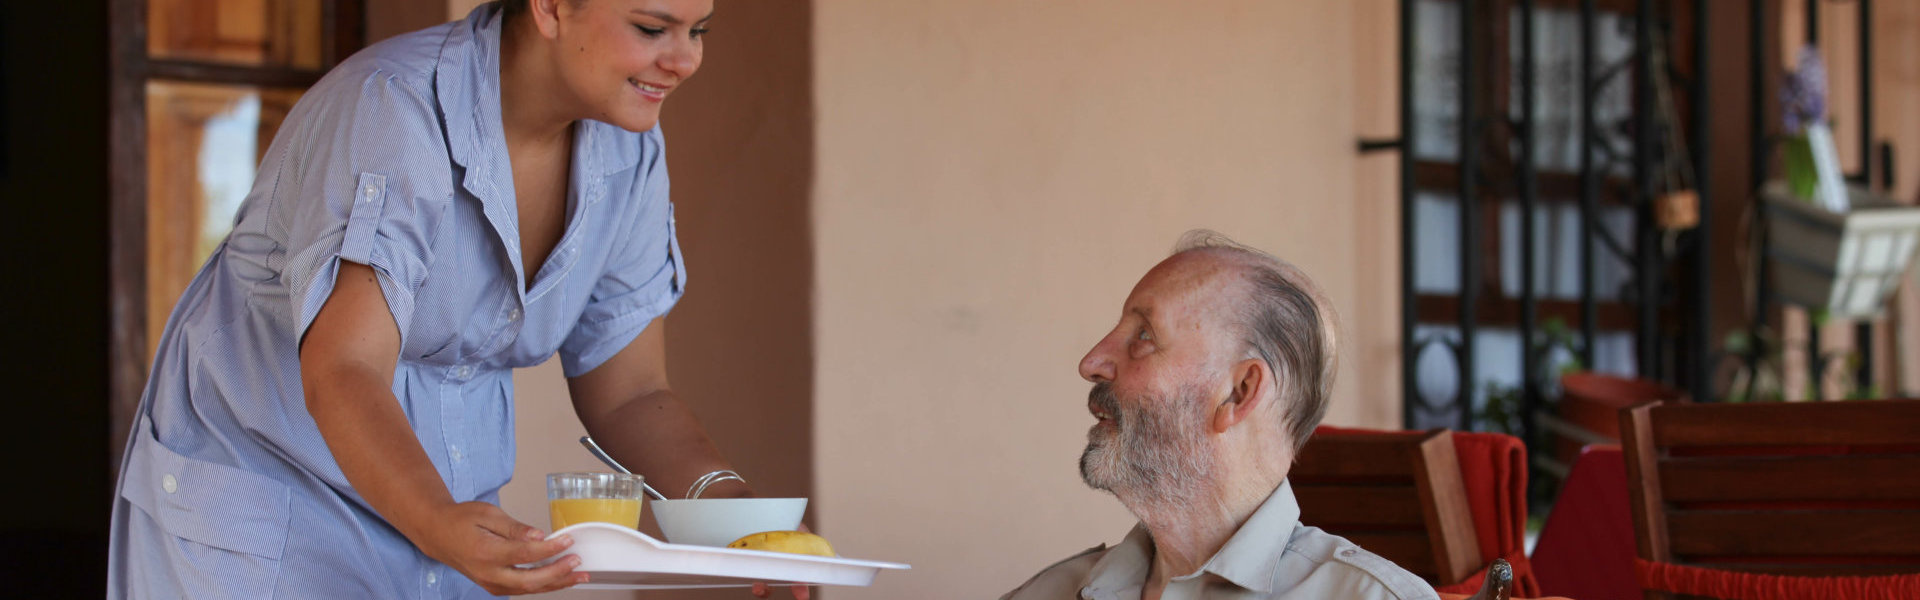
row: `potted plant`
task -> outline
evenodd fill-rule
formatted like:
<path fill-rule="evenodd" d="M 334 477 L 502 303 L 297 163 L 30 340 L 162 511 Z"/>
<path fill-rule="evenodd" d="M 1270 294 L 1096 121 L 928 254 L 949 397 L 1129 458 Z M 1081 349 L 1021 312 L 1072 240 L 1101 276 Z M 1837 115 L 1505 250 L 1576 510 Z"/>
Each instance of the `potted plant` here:
<path fill-rule="evenodd" d="M 1825 312 L 1831 318 L 1872 318 L 1880 315 L 1920 245 L 1920 209 L 1902 205 L 1858 186 L 1848 186 L 1841 174 L 1827 121 L 1824 67 L 1814 49 L 1802 49 L 1797 68 L 1787 76 L 1782 92 L 1786 181 L 1771 182 L 1759 191 L 1765 206 L 1768 245 L 1765 255 L 1772 274 L 1772 290 L 1786 302 Z"/>

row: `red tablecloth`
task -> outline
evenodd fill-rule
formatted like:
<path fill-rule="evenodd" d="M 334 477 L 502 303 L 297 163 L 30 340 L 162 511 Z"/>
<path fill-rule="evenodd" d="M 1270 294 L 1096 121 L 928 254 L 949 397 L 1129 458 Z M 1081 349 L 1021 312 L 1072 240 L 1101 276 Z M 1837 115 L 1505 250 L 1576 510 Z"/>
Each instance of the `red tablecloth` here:
<path fill-rule="evenodd" d="M 1537 540 L 1531 559 L 1533 570 L 1543 594 L 1590 600 L 1640 600 L 1645 597 L 1637 583 L 1634 564 L 1636 556 L 1635 541 L 1623 453 L 1618 445 L 1593 445 L 1585 448 L 1575 461 L 1558 499 Z"/>

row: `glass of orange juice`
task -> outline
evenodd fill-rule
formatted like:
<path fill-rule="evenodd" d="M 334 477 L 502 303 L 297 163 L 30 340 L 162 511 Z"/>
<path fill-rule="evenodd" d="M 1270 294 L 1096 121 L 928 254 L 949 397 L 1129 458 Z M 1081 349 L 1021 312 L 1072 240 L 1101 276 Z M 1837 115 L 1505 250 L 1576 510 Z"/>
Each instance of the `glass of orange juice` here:
<path fill-rule="evenodd" d="M 547 480 L 551 525 L 554 531 L 582 522 L 603 522 L 637 529 L 642 509 L 642 476 L 637 474 L 587 472 L 549 473 Z"/>

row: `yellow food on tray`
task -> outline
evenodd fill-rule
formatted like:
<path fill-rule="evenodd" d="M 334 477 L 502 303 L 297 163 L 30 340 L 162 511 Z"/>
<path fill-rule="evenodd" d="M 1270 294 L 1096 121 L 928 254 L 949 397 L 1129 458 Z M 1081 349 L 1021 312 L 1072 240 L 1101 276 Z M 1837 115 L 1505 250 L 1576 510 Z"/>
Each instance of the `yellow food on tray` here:
<path fill-rule="evenodd" d="M 801 531 L 769 531 L 750 534 L 727 544 L 728 548 L 744 549 L 801 554 L 826 557 L 833 557 L 837 556 L 829 542 L 821 536 Z"/>

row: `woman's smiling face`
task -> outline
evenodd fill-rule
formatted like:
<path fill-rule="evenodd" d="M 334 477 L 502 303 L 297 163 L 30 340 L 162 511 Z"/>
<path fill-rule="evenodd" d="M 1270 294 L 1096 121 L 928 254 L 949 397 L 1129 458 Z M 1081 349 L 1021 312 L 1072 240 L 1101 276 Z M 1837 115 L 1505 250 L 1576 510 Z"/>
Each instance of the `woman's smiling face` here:
<path fill-rule="evenodd" d="M 649 130 L 657 124 L 663 100 L 700 67 L 703 51 L 703 36 L 713 9 L 712 0 L 561 0 L 555 3 L 554 34 L 558 76 L 589 117 L 637 132 Z"/>

